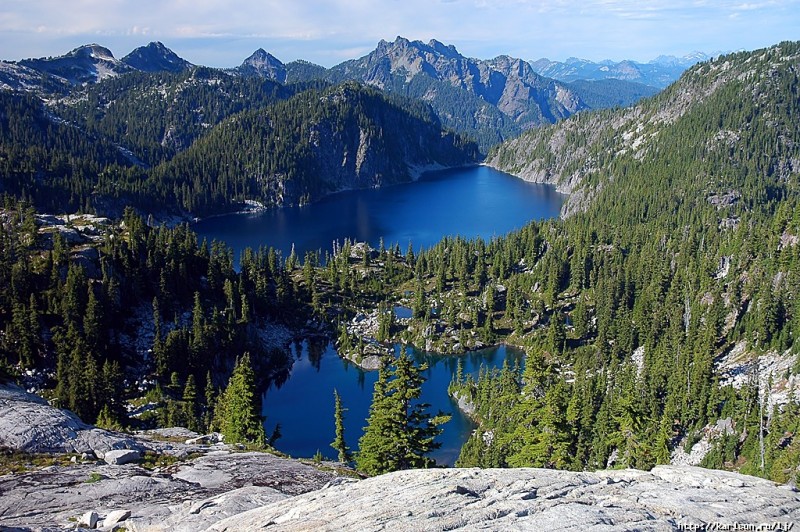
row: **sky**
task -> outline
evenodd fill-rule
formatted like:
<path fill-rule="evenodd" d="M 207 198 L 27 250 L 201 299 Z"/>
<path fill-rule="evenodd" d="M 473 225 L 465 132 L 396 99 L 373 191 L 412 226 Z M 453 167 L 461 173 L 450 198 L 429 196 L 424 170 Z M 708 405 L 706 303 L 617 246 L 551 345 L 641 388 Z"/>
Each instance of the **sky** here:
<path fill-rule="evenodd" d="M 192 63 L 216 67 L 236 67 L 256 49 L 263 48 L 285 62 L 301 58 L 327 67 L 368 54 L 381 39 L 392 41 L 398 36 L 426 42 L 432 39 L 455 45 L 464 56 L 486 59 L 505 54 L 531 61 L 543 57 L 555 60 L 576 57 L 598 61 L 602 59 L 648 61 L 660 55 L 680 56 L 696 51 L 714 53 L 761 48 L 786 40 L 800 40 L 800 0 L 671 0 L 665 1 L 643 0 L 278 0 L 2 0 L 0 7 L 0 58 L 7 60 L 61 55 L 83 44 L 97 43 L 107 47 L 119 58 L 150 41 L 160 41 Z"/>

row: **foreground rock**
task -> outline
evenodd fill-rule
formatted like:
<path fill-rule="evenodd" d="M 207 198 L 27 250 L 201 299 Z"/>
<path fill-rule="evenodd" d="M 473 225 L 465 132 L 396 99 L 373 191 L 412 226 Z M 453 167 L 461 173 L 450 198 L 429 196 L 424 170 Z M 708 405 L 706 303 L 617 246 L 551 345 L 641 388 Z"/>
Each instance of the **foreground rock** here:
<path fill-rule="evenodd" d="M 699 525 L 746 523 L 787 526 L 800 523 L 800 492 L 771 482 L 734 473 L 683 466 L 660 466 L 650 472 L 627 470 L 581 473 L 536 469 L 446 469 L 405 471 L 360 481 L 340 476 L 330 467 L 323 469 L 266 453 L 242 452 L 224 444 L 202 445 L 200 441 L 217 442 L 215 434 L 204 437 L 182 428 L 163 429 L 133 436 L 105 431 L 83 424 L 71 412 L 54 409 L 39 398 L 12 386 L 0 386 L 0 446 L 27 452 L 83 452 L 83 457 L 64 464 L 0 476 L 0 530 L 63 530 L 81 525 L 111 530 L 118 525 L 129 531 L 270 530 L 631 530 L 700 530 Z"/>
<path fill-rule="evenodd" d="M 49 527 L 74 527 L 77 519 L 95 512 L 99 524 L 118 522 L 128 530 L 151 530 L 189 531 L 202 530 L 223 519 L 260 506 L 325 486 L 336 475 L 296 461 L 258 452 L 238 453 L 226 451 L 215 451 L 189 461 L 151 470 L 135 464 L 111 465 L 101 462 L 49 467 L 38 471 L 0 476 L 0 530 L 9 527 L 38 530 Z"/>
<path fill-rule="evenodd" d="M 487 470 L 467 469 L 406 471 L 330 487 L 233 516 L 211 527 L 214 531 L 228 531 L 265 529 L 287 531 L 324 530 L 574 530 L 673 530 L 683 525 L 750 523 L 800 523 L 800 492 L 767 481 L 734 473 L 687 467 L 661 466 L 650 472 L 627 470 L 580 473 L 538 469 Z"/>
<path fill-rule="evenodd" d="M 70 411 L 53 408 L 45 400 L 14 385 L 0 385 L 0 446 L 28 453 L 92 453 L 101 458 L 109 451 L 119 449 L 143 450 L 142 444 L 133 438 L 125 435 L 100 429 L 84 423 Z"/>

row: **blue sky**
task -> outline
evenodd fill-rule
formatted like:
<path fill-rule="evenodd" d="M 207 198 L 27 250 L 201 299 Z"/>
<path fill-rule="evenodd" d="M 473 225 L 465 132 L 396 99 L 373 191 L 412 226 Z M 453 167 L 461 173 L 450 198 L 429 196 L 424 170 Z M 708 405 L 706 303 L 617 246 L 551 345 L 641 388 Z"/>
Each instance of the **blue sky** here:
<path fill-rule="evenodd" d="M 800 0 L 735 1 L 687 0 L 554 0 L 248 0 L 229 2 L 210 0 L 3 0 L 0 6 L 0 58 L 9 60 L 60 55 L 82 44 L 95 42 L 109 47 L 117 57 L 156 39 L 193 63 L 221 67 L 234 67 L 257 48 L 264 48 L 285 62 L 302 58 L 326 66 L 369 53 L 380 39 L 393 40 L 398 35 L 427 42 L 433 38 L 456 46 L 462 54 L 483 59 L 505 54 L 530 60 L 546 57 L 560 61 L 571 56 L 595 60 L 606 59 L 647 61 L 661 54 L 682 55 L 695 51 L 712 52 L 756 49 L 785 40 L 800 40 Z"/>

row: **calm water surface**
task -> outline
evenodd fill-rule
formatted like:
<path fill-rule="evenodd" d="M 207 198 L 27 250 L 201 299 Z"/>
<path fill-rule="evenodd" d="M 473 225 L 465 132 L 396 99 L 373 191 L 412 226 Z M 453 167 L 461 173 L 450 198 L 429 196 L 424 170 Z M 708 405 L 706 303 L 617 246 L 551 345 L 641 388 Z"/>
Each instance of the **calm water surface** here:
<path fill-rule="evenodd" d="M 210 218 L 196 223 L 193 228 L 201 238 L 222 240 L 234 249 L 236 257 L 245 247 L 271 246 L 282 251 L 285 258 L 294 244 L 296 253 L 302 258 L 305 251 L 331 251 L 334 239 L 342 243 L 345 238 L 369 243 L 375 248 L 382 237 L 387 246 L 398 243 L 404 253 L 410 241 L 415 250 L 434 245 L 444 236 L 482 237 L 487 240 L 523 226 L 531 220 L 557 217 L 564 197 L 551 186 L 528 183 L 512 176 L 487 167 L 480 166 L 427 173 L 417 182 L 377 189 L 349 191 L 331 195 L 321 201 L 307 206 L 278 208 L 255 214 L 234 214 Z"/>
<path fill-rule="evenodd" d="M 335 459 L 338 453 L 329 446 L 335 436 L 333 389 L 337 390 L 346 409 L 344 416 L 345 436 L 348 446 L 354 450 L 362 434 L 372 398 L 373 387 L 377 377 L 377 371 L 366 372 L 338 356 L 333 346 L 303 342 L 301 346 L 293 345 L 292 349 L 295 359 L 290 378 L 280 386 L 272 386 L 263 396 L 264 405 L 263 412 L 266 417 L 265 427 L 269 436 L 279 423 L 282 438 L 277 440 L 275 448 L 296 457 L 312 457 L 318 449 L 324 456 Z M 437 439 L 443 446 L 430 455 L 440 464 L 453 465 L 463 444 L 475 426 L 457 407 L 457 403 L 447 395 L 447 388 L 461 359 L 464 374 L 470 373 L 477 377 L 481 365 L 501 368 L 505 360 L 512 367 L 523 362 L 523 352 L 512 347 L 498 346 L 457 356 L 439 356 L 410 349 L 409 352 L 417 362 L 428 364 L 428 369 L 423 373 L 426 379 L 422 389 L 422 401 L 431 405 L 429 412 L 434 415 L 439 411 L 452 414 L 452 419 L 443 426 L 445 432 Z"/>
<path fill-rule="evenodd" d="M 377 246 L 381 238 L 387 246 L 398 243 L 404 253 L 410 242 L 416 250 L 432 246 L 446 236 L 480 237 L 488 240 L 522 227 L 531 220 L 557 217 L 564 198 L 550 186 L 531 184 L 487 167 L 473 167 L 429 173 L 417 182 L 374 190 L 349 191 L 333 195 L 309 206 L 273 209 L 257 214 L 234 214 L 202 220 L 193 227 L 201 239 L 225 241 L 238 255 L 245 247 L 273 246 L 287 257 L 293 245 L 300 258 L 306 251 L 331 250 L 333 241 L 347 238 Z M 278 449 L 296 457 L 311 457 L 318 449 L 323 455 L 334 458 L 336 452 L 329 446 L 334 437 L 333 390 L 337 388 L 345 408 L 345 426 L 347 443 L 354 451 L 365 424 L 377 372 L 365 372 L 341 359 L 330 344 L 304 342 L 292 347 L 295 361 L 287 380 L 267 390 L 264 396 L 265 425 L 268 436 L 279 423 L 282 436 L 275 444 Z M 462 444 L 475 426 L 458 410 L 447 394 L 447 387 L 456 368 L 458 358 L 411 351 L 415 358 L 428 364 L 422 400 L 431 404 L 432 415 L 439 410 L 454 415 L 440 438 L 443 447 L 433 455 L 442 464 L 453 465 Z M 519 351 L 501 346 L 460 356 L 465 372 L 477 373 L 481 363 L 499 368 L 507 358 L 512 364 L 522 359 Z M 400 315 L 408 310 L 398 307 L 395 311 Z"/>

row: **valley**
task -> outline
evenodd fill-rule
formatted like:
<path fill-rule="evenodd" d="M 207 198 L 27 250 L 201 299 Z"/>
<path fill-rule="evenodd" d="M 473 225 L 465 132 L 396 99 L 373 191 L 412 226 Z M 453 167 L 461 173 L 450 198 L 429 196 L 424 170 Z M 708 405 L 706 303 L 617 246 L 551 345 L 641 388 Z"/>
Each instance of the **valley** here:
<path fill-rule="evenodd" d="M 302 62 L 283 63 L 261 49 L 235 69 L 195 67 L 155 42 L 120 59 L 96 44 L 57 58 L 4 63 L 0 72 L 0 194 L 0 382 L 19 383 L 91 424 L 117 432 L 184 426 L 196 433 L 219 432 L 235 450 L 281 450 L 320 462 L 339 454 L 339 467 L 378 477 L 344 490 L 366 500 L 382 472 L 433 466 L 432 457 L 459 468 L 537 468 L 576 471 L 567 481 L 586 484 L 693 482 L 693 475 L 768 489 L 749 475 L 793 486 L 800 475 L 800 343 L 800 121 L 800 44 L 792 41 L 703 60 L 658 93 L 604 79 L 559 81 L 537 74 L 532 64 L 506 55 L 484 61 L 463 57 L 454 46 L 399 38 L 329 69 Z M 460 479 L 454 493 L 488 502 L 479 471 L 474 482 Z M 407 483 L 450 482 L 450 472 L 398 477 Z M 758 513 L 797 521 L 796 491 L 790 490 L 783 514 Z M 278 499 L 257 520 L 289 515 Z M 345 422 L 337 417 L 331 388 L 341 387 Z M 694 507 L 692 515 L 706 524 L 716 517 Z M 448 409 L 457 410 L 449 422 L 435 411 Z M 724 471 L 700 474 L 686 465 Z M 302 399 L 314 413 L 296 413 Z"/>

